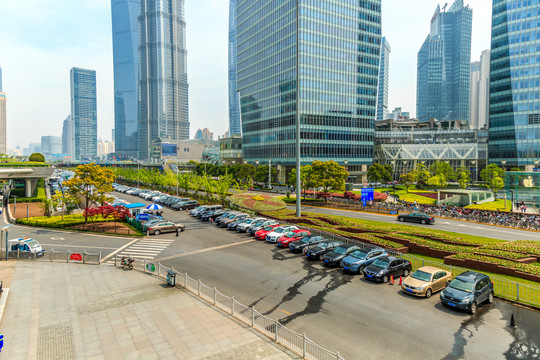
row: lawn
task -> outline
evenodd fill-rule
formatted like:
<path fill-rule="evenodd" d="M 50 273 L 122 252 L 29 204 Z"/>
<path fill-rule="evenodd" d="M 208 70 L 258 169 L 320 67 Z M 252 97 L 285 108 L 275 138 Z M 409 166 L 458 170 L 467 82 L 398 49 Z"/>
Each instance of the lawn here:
<path fill-rule="evenodd" d="M 490 202 L 474 205 L 475 204 L 471 205 L 465 207 L 471 209 L 477 209 L 495 211 L 511 211 L 511 201 L 509 200 L 506 201 L 506 209 L 505 206 L 505 200 L 503 199 L 497 199 L 496 201 Z"/>
<path fill-rule="evenodd" d="M 295 196 L 291 196 L 288 198 L 285 196 L 281 197 L 278 198 L 282 200 L 286 203 L 289 204 L 295 204 L 296 202 L 296 198 Z M 321 200 L 322 199 L 305 198 L 304 200 L 303 196 L 301 199 L 302 203 L 316 202 L 320 202 Z"/>

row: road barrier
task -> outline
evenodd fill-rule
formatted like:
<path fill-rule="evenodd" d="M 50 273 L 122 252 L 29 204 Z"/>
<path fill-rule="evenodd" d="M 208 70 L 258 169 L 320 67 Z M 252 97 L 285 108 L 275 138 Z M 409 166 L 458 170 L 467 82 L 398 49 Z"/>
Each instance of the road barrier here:
<path fill-rule="evenodd" d="M 152 273 L 162 278 L 166 279 L 169 271 L 176 272 L 177 284 L 203 299 L 247 324 L 256 330 L 262 333 L 274 341 L 286 347 L 300 355 L 305 359 L 322 360 L 345 360 L 338 352 L 330 351 L 318 345 L 308 338 L 303 334 L 298 333 L 279 323 L 279 320 L 270 318 L 256 311 L 254 307 L 249 307 L 240 303 L 232 297 L 223 294 L 214 287 L 207 286 L 199 280 L 192 278 L 186 273 L 182 273 L 158 263 L 153 263 L 144 259 L 144 264 L 143 272 Z"/>
<path fill-rule="evenodd" d="M 41 255 L 37 255 L 35 252 L 18 250 L 14 251 L 8 251 L 8 259 L 42 261 L 59 261 L 72 263 L 93 264 L 101 264 L 101 252 L 96 253 L 92 253 L 84 251 L 80 252 L 76 252 L 68 250 L 66 251 L 57 251 L 53 249 Z"/>

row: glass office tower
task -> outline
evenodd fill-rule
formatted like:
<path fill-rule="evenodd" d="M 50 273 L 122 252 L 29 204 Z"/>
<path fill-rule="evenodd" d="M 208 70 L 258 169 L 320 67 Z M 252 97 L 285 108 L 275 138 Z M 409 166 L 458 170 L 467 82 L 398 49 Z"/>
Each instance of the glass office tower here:
<path fill-rule="evenodd" d="M 186 65 L 185 16 L 184 0 L 140 0 L 139 31 L 139 88 L 138 147 L 140 159 L 149 159 L 152 145 L 157 142 L 171 140 L 182 140 L 189 139 L 187 64 Z"/>
<path fill-rule="evenodd" d="M 138 103 L 139 99 L 138 88 L 138 17 L 140 9 L 140 0 L 111 0 L 113 55 L 114 83 L 115 147 L 117 153 L 127 156 L 138 156 L 137 136 L 138 116 Z"/>
<path fill-rule="evenodd" d="M 422 122 L 434 118 L 441 120 L 467 120 L 469 113 L 470 56 L 471 50 L 472 18 L 472 9 L 464 5 L 462 0 L 456 0 L 446 12 L 446 4 L 442 11 L 438 5 L 431 21 L 430 33 L 418 52 L 417 71 L 417 116 Z"/>
<path fill-rule="evenodd" d="M 229 25 L 228 60 L 228 90 L 229 112 L 229 135 L 241 135 L 240 99 L 237 89 L 237 62 L 236 39 L 237 35 L 236 24 L 236 12 L 237 0 L 230 0 L 229 5 Z"/>
<path fill-rule="evenodd" d="M 391 50 L 391 46 L 384 36 L 382 39 L 379 69 L 378 91 L 377 98 L 377 110 L 376 121 L 388 119 L 388 98 L 389 76 L 389 59 Z"/>
<path fill-rule="evenodd" d="M 70 72 L 71 94 L 71 113 L 74 129 L 75 150 L 74 150 L 75 160 L 79 160 L 94 159 L 97 154 L 97 111 L 96 88 L 96 71 L 78 68 L 72 68 Z"/>
<path fill-rule="evenodd" d="M 540 6 L 538 0 L 521 1 L 493 0 L 490 77 L 489 134 L 489 154 L 490 162 L 500 164 L 505 163 L 506 167 L 519 166 L 529 171 L 534 167 L 538 169 L 538 163 L 540 159 Z"/>
<path fill-rule="evenodd" d="M 261 0 L 237 0 L 237 14 L 238 88 L 240 92 L 244 156 L 245 160 L 267 162 L 270 157 L 272 164 L 295 165 L 296 121 L 300 120 L 301 163 L 305 164 L 317 160 L 333 160 L 343 164 L 346 159 L 349 165 L 372 163 L 372 158 L 381 35 L 381 0 L 286 0 L 277 2 Z"/>

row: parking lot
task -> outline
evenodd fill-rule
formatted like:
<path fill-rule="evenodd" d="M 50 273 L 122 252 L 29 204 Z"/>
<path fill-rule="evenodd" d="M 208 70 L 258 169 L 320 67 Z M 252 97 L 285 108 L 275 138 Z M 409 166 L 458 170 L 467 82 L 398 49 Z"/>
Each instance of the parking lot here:
<path fill-rule="evenodd" d="M 416 298 L 402 293 L 397 285 L 391 286 L 367 281 L 360 276 L 343 274 L 340 268 L 327 268 L 319 262 L 308 261 L 299 254 L 295 254 L 263 241 L 258 241 L 247 235 L 225 230 L 191 217 L 184 211 L 165 210 L 163 217 L 184 224 L 187 228 L 177 239 L 174 234 L 163 234 L 156 237 L 176 240 L 154 260 L 188 273 L 227 294 L 269 316 L 277 318 L 284 324 L 296 331 L 306 334 L 320 345 L 332 350 L 339 350 L 346 358 L 353 359 L 361 353 L 363 358 L 388 358 L 395 355 L 404 358 L 485 358 L 487 353 L 492 358 L 505 358 L 506 354 L 525 352 L 521 358 L 538 358 L 540 338 L 539 313 L 496 300 L 495 304 L 482 306 L 475 316 L 442 307 L 437 293 L 431 299 Z M 142 199 L 122 194 L 115 194 L 129 201 L 139 201 Z M 512 313 L 518 325 L 517 329 L 508 327 Z"/>

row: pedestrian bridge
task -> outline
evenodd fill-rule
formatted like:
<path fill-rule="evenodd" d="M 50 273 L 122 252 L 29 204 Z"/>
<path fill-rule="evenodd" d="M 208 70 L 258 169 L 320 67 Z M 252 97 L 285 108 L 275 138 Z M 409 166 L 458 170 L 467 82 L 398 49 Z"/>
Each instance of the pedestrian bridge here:
<path fill-rule="evenodd" d="M 0 167 L 0 180 L 25 180 L 25 197 L 32 197 L 37 184 L 37 180 L 41 178 L 45 179 L 51 176 L 54 171 L 54 167 Z"/>

